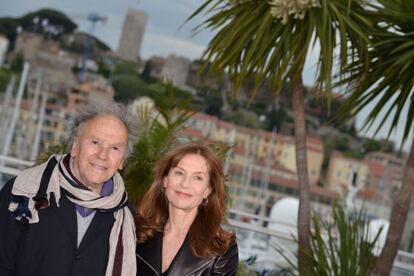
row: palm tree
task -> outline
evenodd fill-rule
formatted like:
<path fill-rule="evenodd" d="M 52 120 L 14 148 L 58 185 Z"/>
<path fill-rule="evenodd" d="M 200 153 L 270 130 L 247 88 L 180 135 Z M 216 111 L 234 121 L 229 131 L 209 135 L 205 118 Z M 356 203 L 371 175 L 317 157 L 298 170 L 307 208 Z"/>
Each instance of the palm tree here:
<path fill-rule="evenodd" d="M 403 145 L 413 127 L 414 111 L 414 77 L 413 73 L 414 65 L 414 2 L 401 0 L 379 0 L 371 7 L 375 12 L 376 23 L 378 31 L 372 34 L 373 48 L 370 49 L 371 60 L 369 66 L 370 70 L 366 72 L 356 63 L 351 63 L 349 69 L 353 76 L 343 80 L 351 84 L 349 88 L 350 96 L 338 114 L 343 118 L 349 118 L 354 116 L 369 104 L 374 106 L 366 119 L 364 127 L 368 128 L 373 125 L 377 118 L 381 118 L 376 129 L 376 133 L 385 126 L 385 122 L 391 120 L 391 125 L 388 129 L 388 135 L 395 131 L 403 117 L 406 117 L 403 135 Z M 402 185 L 392 210 L 386 242 L 381 254 L 378 259 L 372 275 L 389 275 L 400 244 L 414 188 L 414 141 L 413 141 L 405 167 Z M 408 115 L 402 110 L 408 106 Z"/>
<path fill-rule="evenodd" d="M 302 77 L 305 62 L 311 49 L 320 49 L 316 72 L 316 81 L 315 88 L 321 91 L 326 91 L 326 96 L 330 96 L 335 60 L 338 60 L 338 73 L 341 77 L 347 64 L 357 60 L 362 64 L 366 64 L 368 39 L 365 33 L 371 26 L 361 1 L 357 0 L 228 0 L 206 0 L 187 20 L 205 13 L 208 17 L 194 32 L 206 29 L 216 32 L 203 55 L 203 60 L 209 63 L 209 70 L 217 72 L 226 72 L 229 76 L 236 92 L 247 79 L 253 78 L 255 82 L 254 95 L 262 82 L 267 79 L 273 84 L 274 94 L 278 93 L 283 83 L 289 82 L 295 121 L 296 159 L 299 183 L 299 196 L 300 202 L 298 218 L 298 238 L 299 244 L 298 261 L 300 274 L 309 275 L 311 247 L 310 242 L 310 190 L 307 165 L 304 99 L 304 87 Z"/>
<path fill-rule="evenodd" d="M 184 126 L 184 124 L 193 113 L 188 108 L 189 101 L 177 99 L 174 95 L 174 90 L 171 83 L 167 83 L 166 87 L 168 94 L 163 101 L 158 101 L 155 114 L 151 112 L 148 108 L 144 108 L 138 111 L 138 115 L 140 123 L 140 136 L 135 144 L 131 155 L 127 160 L 126 165 L 122 173 L 128 192 L 129 200 L 135 207 L 152 182 L 153 176 L 153 170 L 158 159 L 177 143 L 178 134 Z"/>

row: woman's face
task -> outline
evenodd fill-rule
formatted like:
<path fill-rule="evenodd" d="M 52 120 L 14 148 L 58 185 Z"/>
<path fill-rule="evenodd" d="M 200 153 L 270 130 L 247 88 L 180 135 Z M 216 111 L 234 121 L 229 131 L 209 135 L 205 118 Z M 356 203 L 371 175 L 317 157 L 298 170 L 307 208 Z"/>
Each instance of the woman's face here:
<path fill-rule="evenodd" d="M 211 188 L 209 182 L 209 174 L 206 160 L 201 155 L 195 154 L 186 154 L 179 162 L 176 167 L 171 168 L 167 176 L 164 178 L 163 185 L 165 189 L 165 194 L 168 200 L 170 210 L 175 208 L 187 211 L 195 211 L 201 203 L 203 198 L 207 198 L 211 191 Z"/>

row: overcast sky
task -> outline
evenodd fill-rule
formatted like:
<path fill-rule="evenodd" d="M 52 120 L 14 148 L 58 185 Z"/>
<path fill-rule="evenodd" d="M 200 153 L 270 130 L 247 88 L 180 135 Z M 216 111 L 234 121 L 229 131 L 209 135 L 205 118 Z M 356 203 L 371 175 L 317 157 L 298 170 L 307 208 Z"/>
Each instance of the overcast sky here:
<path fill-rule="evenodd" d="M 97 37 L 106 43 L 114 50 L 117 48 L 119 39 L 121 34 L 122 25 L 127 9 L 132 8 L 145 11 L 148 16 L 148 20 L 143 40 L 143 44 L 141 50 L 141 56 L 146 59 L 154 55 L 166 56 L 172 53 L 192 59 L 198 59 L 213 35 L 205 31 L 195 36 L 192 35 L 191 29 L 201 22 L 201 18 L 198 18 L 182 26 L 184 22 L 190 15 L 203 1 L 199 0 L 59 0 L 0 0 L 0 17 L 9 16 L 15 17 L 44 8 L 53 8 L 65 13 L 75 21 L 79 26 L 79 30 L 87 32 L 90 27 L 90 22 L 86 20 L 86 16 L 92 12 L 97 13 L 108 18 L 105 24 L 98 23 L 94 33 Z M 314 72 L 312 69 L 317 57 L 311 54 L 303 76 L 305 84 L 312 85 Z M 357 125 L 361 125 L 362 121 L 368 112 L 364 111 L 358 116 Z M 393 136 L 393 140 L 399 141 L 402 134 L 401 127 Z M 379 136 L 385 136 L 385 133 L 380 132 Z M 404 147 L 408 149 L 409 143 Z"/>
<path fill-rule="evenodd" d="M 89 31 L 90 27 L 90 22 L 84 19 L 91 12 L 97 13 L 108 18 L 106 24 L 98 23 L 93 34 L 106 43 L 113 49 L 117 49 L 118 43 L 121 33 L 122 26 L 125 15 L 128 8 L 139 9 L 145 11 L 148 16 L 148 20 L 143 40 L 141 52 L 141 56 L 146 59 L 154 55 L 166 56 L 172 53 L 178 55 L 193 59 L 199 58 L 212 36 L 212 34 L 206 31 L 200 33 L 194 36 L 191 30 L 201 22 L 202 18 L 199 17 L 183 25 L 185 21 L 191 14 L 203 1 L 197 0 L 77 0 L 63 0 L 59 1 L 49 0 L 0 0 L 0 16 L 11 16 L 16 17 L 43 8 L 53 8 L 63 12 L 73 19 L 78 25 L 80 31 Z M 308 84 L 313 84 L 313 73 L 311 66 L 317 58 L 311 57 L 308 68 L 304 74 L 304 82 Z"/>
<path fill-rule="evenodd" d="M 196 21 L 192 24 L 186 24 L 179 32 L 178 30 L 185 20 L 198 5 L 201 1 L 195 0 L 110 0 L 72 0 L 68 1 L 62 0 L 58 1 L 48 0 L 0 0 L 0 16 L 20 16 L 33 11 L 43 8 L 52 8 L 63 12 L 73 19 L 78 25 L 80 30 L 89 32 L 90 22 L 85 20 L 87 15 L 92 12 L 97 13 L 108 18 L 107 23 L 97 23 L 94 34 L 109 45 L 113 49 L 117 48 L 121 32 L 124 17 L 128 8 L 140 9 L 146 12 L 148 16 L 148 20 L 142 46 L 141 53 L 145 59 L 153 55 L 161 55 L 165 56 L 171 53 L 179 54 L 194 59 L 199 57 L 210 37 L 205 33 L 196 37 L 191 37 L 191 28 L 195 26 Z"/>

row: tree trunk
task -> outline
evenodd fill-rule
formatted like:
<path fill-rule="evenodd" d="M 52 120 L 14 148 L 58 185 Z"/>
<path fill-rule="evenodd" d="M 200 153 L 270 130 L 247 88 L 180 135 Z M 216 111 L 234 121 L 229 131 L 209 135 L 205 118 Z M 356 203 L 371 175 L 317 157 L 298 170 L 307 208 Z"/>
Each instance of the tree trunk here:
<path fill-rule="evenodd" d="M 310 198 L 310 189 L 308 173 L 307 157 L 306 132 L 304 98 L 304 87 L 301 74 L 300 72 L 296 72 L 291 80 L 292 98 L 292 104 L 294 115 L 295 143 L 296 162 L 299 185 L 299 198 L 298 221 L 297 225 L 298 229 L 298 243 L 299 248 L 298 255 L 298 264 L 300 275 L 310 275 L 311 269 L 311 262 L 310 258 L 311 254 L 310 237 L 310 217 L 311 213 Z"/>
<path fill-rule="evenodd" d="M 409 209 L 414 187 L 414 139 L 411 146 L 410 152 L 404 171 L 404 175 L 402 185 L 392 210 L 389 228 L 385 244 L 380 256 L 377 260 L 376 265 L 370 276 L 386 276 L 390 275 L 394 260 L 397 254 L 401 240 Z"/>

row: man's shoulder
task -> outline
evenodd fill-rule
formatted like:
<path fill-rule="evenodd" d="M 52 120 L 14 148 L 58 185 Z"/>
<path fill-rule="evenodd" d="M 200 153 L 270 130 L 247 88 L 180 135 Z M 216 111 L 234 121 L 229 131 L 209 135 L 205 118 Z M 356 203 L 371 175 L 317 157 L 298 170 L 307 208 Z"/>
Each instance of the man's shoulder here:
<path fill-rule="evenodd" d="M 6 196 L 8 197 L 11 193 L 11 192 L 15 179 L 17 178 L 15 177 L 13 178 L 7 182 L 6 183 L 1 189 L 0 192 L 0 196 L 2 199 L 5 195 Z"/>
<path fill-rule="evenodd" d="M 41 183 L 41 181 L 48 163 L 46 162 L 45 162 L 26 169 L 20 172 L 15 179 L 14 184 L 17 189 L 22 190 L 27 194 L 36 194 L 39 188 L 39 184 L 33 185 L 35 183 Z"/>
<path fill-rule="evenodd" d="M 7 214 L 8 207 L 10 203 L 11 196 L 11 192 L 13 187 L 14 181 L 15 178 L 14 178 L 10 180 L 1 188 L 0 193 L 0 217 L 3 217 L 6 212 Z"/>

